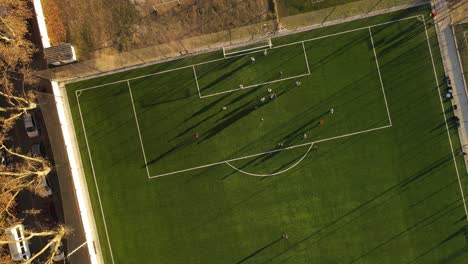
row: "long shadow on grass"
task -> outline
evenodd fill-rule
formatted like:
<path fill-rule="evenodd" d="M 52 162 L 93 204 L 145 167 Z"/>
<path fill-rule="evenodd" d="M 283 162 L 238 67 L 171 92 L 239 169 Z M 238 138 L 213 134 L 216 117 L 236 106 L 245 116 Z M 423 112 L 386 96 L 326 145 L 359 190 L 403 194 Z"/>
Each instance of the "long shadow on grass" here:
<path fill-rule="evenodd" d="M 262 251 L 270 247 L 283 239 L 283 237 L 282 236 L 277 239 L 273 241 L 261 248 L 255 251 L 236 263 L 236 264 L 240 264 L 243 263 L 248 260 L 254 257 Z"/>
<path fill-rule="evenodd" d="M 402 191 L 408 190 L 408 184 L 413 183 L 413 184 L 417 181 L 430 174 L 434 170 L 446 163 L 451 161 L 451 153 L 450 153 L 427 167 L 421 170 L 412 176 L 403 180 L 365 202 L 325 225 L 323 227 L 290 246 L 289 248 L 267 260 L 265 264 L 280 256 L 287 253 L 289 251 L 305 242 L 322 234 L 332 227 L 336 225 L 355 213 L 360 211 L 366 207 L 387 196 L 387 194 L 392 194 L 387 199 L 387 201 L 396 196 L 400 195 Z M 364 210 L 364 212 L 352 218 L 343 224 L 330 231 L 326 235 L 319 238 L 312 243 L 315 244 L 336 232 L 350 223 L 362 217 L 366 214 L 385 203 L 385 201 L 372 207 Z M 421 222 L 407 229 L 405 232 L 418 226 Z M 449 206 L 461 200 L 457 198 L 457 200 L 449 205 Z M 426 221 L 429 218 L 426 218 L 422 221 Z M 402 233 L 397 236 L 400 236 Z"/>
<path fill-rule="evenodd" d="M 218 84 L 230 78 L 236 74 L 239 71 L 248 65 L 252 64 L 250 63 L 252 62 L 247 61 L 242 64 L 238 66 L 230 71 L 222 75 L 214 80 L 204 87 L 200 88 L 200 91 L 203 92 L 209 90 Z"/>
<path fill-rule="evenodd" d="M 456 200 L 450 204 L 446 207 L 437 211 L 433 214 L 427 217 L 426 217 L 395 235 L 391 237 L 385 241 L 379 244 L 370 250 L 356 258 L 349 263 L 355 263 L 363 260 L 367 256 L 396 239 L 412 231 L 416 228 L 421 224 L 432 218 L 436 215 L 443 212 L 449 207 L 461 201 L 461 198 Z M 466 226 L 460 229 L 448 237 L 440 243 L 440 245 L 445 243 L 449 241 L 457 236 L 461 234 L 465 234 L 466 230 Z M 440 215 L 433 219 L 429 223 L 424 225 L 426 226 L 439 219 L 445 216 L 455 210 L 459 210 L 461 207 L 461 203 L 459 206 L 452 208 Z"/>
<path fill-rule="evenodd" d="M 141 167 L 144 168 L 146 167 L 144 166 L 148 166 L 155 163 L 159 161 L 165 157 L 176 152 L 180 150 L 186 146 L 190 144 L 195 142 L 197 140 L 193 137 L 190 137 L 173 147 L 168 150 L 162 154 L 155 158 L 150 160 L 145 164 Z"/>

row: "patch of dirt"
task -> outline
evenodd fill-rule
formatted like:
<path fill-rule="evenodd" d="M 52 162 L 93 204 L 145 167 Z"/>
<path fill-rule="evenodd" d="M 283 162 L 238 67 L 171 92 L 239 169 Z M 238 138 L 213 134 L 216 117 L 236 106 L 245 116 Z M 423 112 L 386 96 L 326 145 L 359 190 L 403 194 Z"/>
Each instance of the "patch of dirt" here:
<path fill-rule="evenodd" d="M 468 1 L 448 1 L 447 4 L 449 8 L 451 16 L 452 23 L 455 24 L 468 23 L 468 18 L 466 14 L 468 14 Z"/>
<path fill-rule="evenodd" d="M 192 37 L 236 28 L 269 20 L 274 18 L 273 6 L 270 0 L 181 0 L 163 4 L 172 0 L 62 0 L 56 2 L 60 7 L 67 31 L 66 40 L 74 45 L 81 60 L 95 58 L 97 54 L 109 54 L 137 49 L 170 42 Z"/>

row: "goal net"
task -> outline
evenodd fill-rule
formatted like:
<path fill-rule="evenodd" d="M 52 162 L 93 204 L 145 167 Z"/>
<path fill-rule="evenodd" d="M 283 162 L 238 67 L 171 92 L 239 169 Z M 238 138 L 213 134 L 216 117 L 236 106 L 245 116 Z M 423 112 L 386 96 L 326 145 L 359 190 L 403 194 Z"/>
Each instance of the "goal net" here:
<path fill-rule="evenodd" d="M 248 53 L 254 51 L 265 49 L 269 49 L 272 48 L 272 43 L 270 38 L 263 40 L 251 44 L 239 46 L 223 47 L 223 54 L 225 58 L 228 57 L 235 55 L 243 54 Z"/>

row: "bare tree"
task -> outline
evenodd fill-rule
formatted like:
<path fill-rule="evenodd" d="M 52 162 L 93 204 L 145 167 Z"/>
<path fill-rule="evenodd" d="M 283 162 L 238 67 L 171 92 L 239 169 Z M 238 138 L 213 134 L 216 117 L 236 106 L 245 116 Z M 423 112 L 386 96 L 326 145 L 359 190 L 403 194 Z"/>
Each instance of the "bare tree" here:
<path fill-rule="evenodd" d="M 32 72 L 29 66 L 35 49 L 32 43 L 25 38 L 28 32 L 28 26 L 27 19 L 32 18 L 32 13 L 28 5 L 29 1 L 25 0 L 3 0 L 0 4 L 0 98 L 6 102 L 6 106 L 0 106 L 0 115 L 1 113 L 0 123 L 2 127 L 11 125 L 18 118 L 27 111 L 36 108 L 37 104 L 34 103 L 35 97 L 32 92 L 24 92 L 24 84 L 34 84 Z"/>
<path fill-rule="evenodd" d="M 29 155 L 20 154 L 18 150 L 14 150 L 6 147 L 4 143 L 0 141 L 0 150 L 4 150 L 6 154 L 15 158 L 17 162 L 3 166 L 0 171 L 0 191 L 1 189 L 0 200 L 3 205 L 0 212 L 0 215 L 6 213 L 11 217 L 15 216 L 9 211 L 15 204 L 14 200 L 21 191 L 28 190 L 33 192 L 42 197 L 47 196 L 47 192 L 44 187 L 40 183 L 44 181 L 46 176 L 50 173 L 52 168 L 50 163 L 44 157 L 33 157 Z"/>
<path fill-rule="evenodd" d="M 9 241 L 4 233 L 5 229 L 23 221 L 15 210 L 17 202 L 17 195 L 26 189 L 42 197 L 48 195 L 42 183 L 53 168 L 51 163 L 44 158 L 32 156 L 31 153 L 23 154 L 19 148 L 7 146 L 6 142 L 11 143 L 8 139 L 8 133 L 21 116 L 37 107 L 35 94 L 31 91 L 25 91 L 25 85 L 30 85 L 35 83 L 30 66 L 31 60 L 35 50 L 34 46 L 26 37 L 29 29 L 27 21 L 33 16 L 29 4 L 31 0 L 1 0 L 0 5 L 0 151 L 11 158 L 13 162 L 5 165 L 0 164 L 0 263 L 6 263 L 11 262 L 8 253 L 2 245 L 17 241 Z M 26 231 L 26 236 L 24 240 L 28 241 L 36 236 L 50 239 L 48 243 L 27 261 L 22 263 L 31 263 L 48 250 L 50 251 L 46 258 L 46 263 L 53 263 L 53 256 L 57 253 L 62 239 L 69 231 L 64 226 L 60 225 L 51 230 Z"/>

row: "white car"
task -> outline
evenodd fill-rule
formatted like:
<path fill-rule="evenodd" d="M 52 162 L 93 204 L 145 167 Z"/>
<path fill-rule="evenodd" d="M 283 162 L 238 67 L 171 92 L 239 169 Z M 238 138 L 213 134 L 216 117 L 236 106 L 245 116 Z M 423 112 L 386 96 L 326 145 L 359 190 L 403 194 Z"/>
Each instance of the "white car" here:
<path fill-rule="evenodd" d="M 8 243 L 9 251 L 13 261 L 19 261 L 23 262 L 31 258 L 31 253 L 29 247 L 29 242 L 24 240 L 25 236 L 24 235 L 24 226 L 20 224 L 10 228 L 5 229 L 6 237 L 12 242 Z"/>
<path fill-rule="evenodd" d="M 29 138 L 33 138 L 39 136 L 39 132 L 37 126 L 37 124 L 35 118 L 33 114 L 31 114 L 27 113 L 23 115 L 23 119 L 26 131 Z"/>
<path fill-rule="evenodd" d="M 61 241 L 60 244 L 56 253 L 52 258 L 55 262 L 64 260 L 65 256 L 63 248 L 63 245 Z M 55 243 L 53 243 L 50 248 L 50 249 L 52 252 L 55 247 Z"/>

